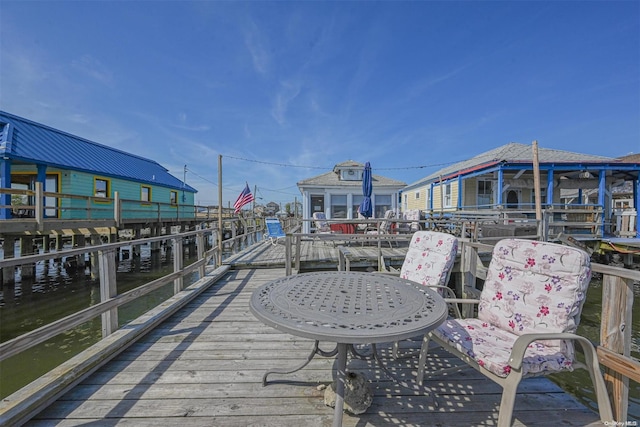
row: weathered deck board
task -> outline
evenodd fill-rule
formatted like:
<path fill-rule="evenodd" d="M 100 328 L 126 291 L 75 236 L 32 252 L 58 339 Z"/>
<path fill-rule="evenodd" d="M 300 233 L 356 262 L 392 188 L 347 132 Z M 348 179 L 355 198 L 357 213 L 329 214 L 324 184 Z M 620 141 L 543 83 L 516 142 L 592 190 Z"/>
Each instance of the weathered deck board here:
<path fill-rule="evenodd" d="M 337 268 L 339 256 L 339 246 L 344 243 L 350 243 L 349 247 L 353 250 L 354 258 L 351 264 L 351 268 L 362 268 L 366 266 L 377 265 L 378 255 L 378 246 L 366 246 L 362 247 L 360 243 L 354 242 L 307 240 L 302 240 L 300 249 L 301 271 L 325 268 Z M 285 264 L 285 245 L 281 243 L 274 245 L 265 243 L 241 252 L 225 260 L 224 263 L 231 265 L 234 269 L 247 268 L 283 268 Z M 403 263 L 399 260 L 406 254 L 407 247 L 388 247 L 384 246 L 380 250 L 385 259 L 398 267 Z"/>
<path fill-rule="evenodd" d="M 323 392 L 318 386 L 332 382 L 333 359 L 316 358 L 305 368 L 291 375 L 273 375 L 267 388 L 260 384 L 266 368 L 290 367 L 304 360 L 311 346 L 311 341 L 284 334 L 257 321 L 250 313 L 248 303 L 251 292 L 261 284 L 284 275 L 284 269 L 234 270 L 172 317 L 48 407 L 26 425 L 33 426 L 121 425 L 126 426 L 320 426 L 331 425 L 334 410 L 323 404 Z M 375 397 L 372 405 L 365 414 L 344 417 L 344 426 L 432 426 L 495 425 L 500 398 L 499 387 L 472 370 L 425 381 L 436 393 L 437 408 L 431 396 L 398 385 L 384 376 L 367 361 L 351 360 L 349 367 L 368 376 Z M 582 406 L 547 379 L 529 379 L 522 383 L 515 407 L 515 426 L 543 425 L 600 425 L 597 414 Z M 400 378 L 411 378 L 415 370 L 415 357 L 390 362 L 389 366 Z M 437 350 L 431 363 L 459 363 Z M 403 341 L 403 348 L 417 348 L 418 342 Z M 331 343 L 323 343 L 322 348 L 329 349 Z"/>

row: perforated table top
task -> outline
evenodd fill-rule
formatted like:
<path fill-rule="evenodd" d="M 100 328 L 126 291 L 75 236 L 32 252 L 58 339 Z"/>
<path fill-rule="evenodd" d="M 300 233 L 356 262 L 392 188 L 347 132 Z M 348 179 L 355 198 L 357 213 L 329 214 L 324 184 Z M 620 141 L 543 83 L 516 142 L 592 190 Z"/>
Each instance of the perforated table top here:
<path fill-rule="evenodd" d="M 417 336 L 425 333 L 441 324 L 447 316 L 446 302 L 433 290 L 413 282 L 384 274 L 353 272 L 314 272 L 294 275 L 278 279 L 261 286 L 253 294 L 250 301 L 250 308 L 253 314 L 264 323 L 284 332 L 316 340 L 352 344 L 359 344 L 389 342 Z"/>

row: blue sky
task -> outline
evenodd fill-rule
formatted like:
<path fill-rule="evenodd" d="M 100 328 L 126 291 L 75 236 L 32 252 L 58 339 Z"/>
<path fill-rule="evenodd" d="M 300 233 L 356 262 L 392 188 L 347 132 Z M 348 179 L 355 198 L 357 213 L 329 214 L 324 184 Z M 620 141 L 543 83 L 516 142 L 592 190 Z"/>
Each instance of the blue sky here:
<path fill-rule="evenodd" d="M 196 200 L 199 204 L 218 204 L 218 154 L 223 156 L 223 203 L 233 202 L 247 181 L 263 201 L 290 202 L 299 196 L 296 182 L 331 170 L 335 164 L 348 160 L 371 162 L 374 173 L 411 183 L 447 165 L 511 142 L 530 144 L 535 139 L 541 147 L 614 157 L 640 152 L 640 1 L 482 1 L 362 2 L 18 1 L 0 1 L 0 109 L 100 143 L 156 160 L 181 180 L 187 166 L 186 182 L 199 190 Z"/>

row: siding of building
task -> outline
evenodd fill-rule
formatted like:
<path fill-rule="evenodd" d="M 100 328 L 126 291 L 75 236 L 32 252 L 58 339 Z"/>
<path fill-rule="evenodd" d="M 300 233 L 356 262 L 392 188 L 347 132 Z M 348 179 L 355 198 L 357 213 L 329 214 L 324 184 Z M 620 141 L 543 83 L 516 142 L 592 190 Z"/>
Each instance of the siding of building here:
<path fill-rule="evenodd" d="M 183 218 L 196 215 L 193 209 L 196 190 L 170 174 L 167 170 L 155 161 L 131 154 L 1 111 L 0 113 L 0 160 L 7 175 L 2 177 L 5 186 L 34 189 L 38 174 L 38 168 L 46 173 L 45 191 L 58 193 L 68 196 L 95 196 L 95 179 L 99 178 L 109 182 L 107 198 L 113 198 L 117 191 L 121 200 L 129 200 L 123 204 L 122 218 L 150 219 L 157 218 L 159 213 L 164 217 L 176 217 Z M 57 202 L 59 210 L 47 209 L 46 216 L 58 216 L 63 219 L 95 219 L 114 218 L 113 201 L 98 201 L 79 198 L 61 198 L 45 197 L 47 207 Z M 150 188 L 151 198 L 149 202 L 141 202 L 142 186 Z M 48 188 L 50 177 L 57 177 L 57 188 Z M 176 195 L 177 205 L 170 205 L 172 192 Z M 1 215 L 7 215 L 7 210 L 2 210 Z"/>

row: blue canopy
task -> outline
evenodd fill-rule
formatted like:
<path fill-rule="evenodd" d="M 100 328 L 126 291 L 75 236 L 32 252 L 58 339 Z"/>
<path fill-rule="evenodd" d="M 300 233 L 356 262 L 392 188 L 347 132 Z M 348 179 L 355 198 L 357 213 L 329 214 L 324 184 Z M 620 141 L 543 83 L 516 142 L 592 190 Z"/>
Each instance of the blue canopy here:
<path fill-rule="evenodd" d="M 371 167 L 369 162 L 366 162 L 362 178 L 362 182 L 363 194 L 364 197 L 359 209 L 360 214 L 366 218 L 372 217 L 373 211 L 371 202 L 372 186 L 372 180 Z"/>

